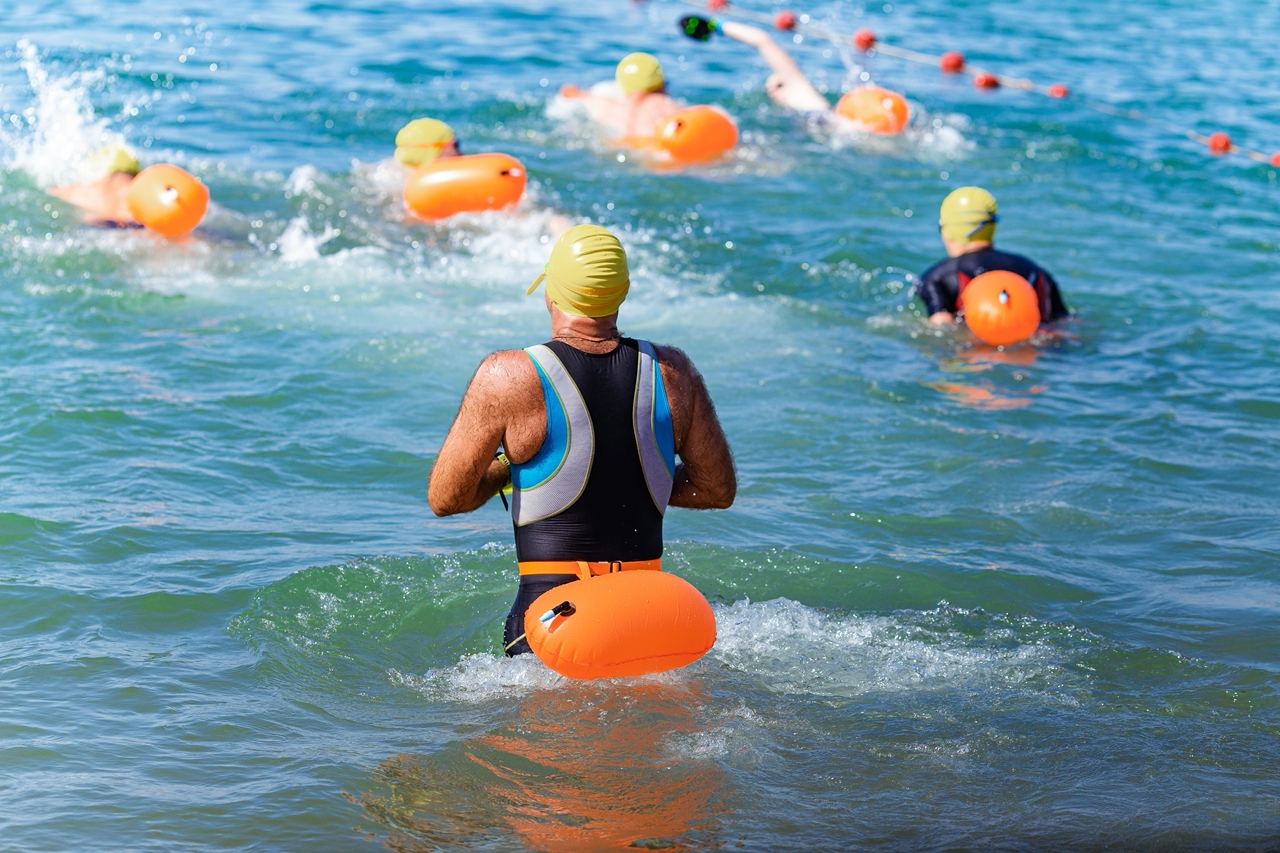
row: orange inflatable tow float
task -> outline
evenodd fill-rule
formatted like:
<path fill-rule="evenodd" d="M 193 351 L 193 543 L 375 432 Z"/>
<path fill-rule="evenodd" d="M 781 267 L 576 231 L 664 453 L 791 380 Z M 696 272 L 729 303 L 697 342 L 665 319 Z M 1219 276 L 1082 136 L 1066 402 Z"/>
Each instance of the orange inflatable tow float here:
<path fill-rule="evenodd" d="M 203 183 L 185 170 L 171 164 L 156 164 L 143 169 L 130 183 L 126 197 L 126 203 L 131 215 L 146 228 L 171 239 L 180 239 L 189 235 L 202 221 L 209 203 L 209 191 Z"/>
<path fill-rule="evenodd" d="M 859 125 L 861 129 L 880 135 L 896 135 L 902 133 L 910 120 L 910 110 L 902 94 L 876 86 L 863 86 L 847 92 L 838 102 L 836 108 L 837 114 Z"/>
<path fill-rule="evenodd" d="M 526 639 L 536 656 L 552 670 L 573 680 L 637 676 L 679 668 L 698 660 L 716 643 L 715 617 L 709 604 L 696 588 L 677 576 L 661 571 L 627 570 L 574 581 L 549 590 L 529 605 L 525 618 Z"/>
<path fill-rule="evenodd" d="M 502 153 L 486 153 L 438 159 L 412 172 L 406 181 L 403 192 L 406 207 L 418 217 L 430 221 L 439 221 L 459 213 L 498 210 L 514 205 L 522 198 L 527 182 L 527 171 L 517 159 Z"/>
<path fill-rule="evenodd" d="M 995 346 L 1006 346 L 1026 340 L 1032 336 L 1039 326 L 1041 318 L 1038 297 L 1034 288 L 1026 279 L 1012 272 L 996 270 L 984 273 L 974 278 L 959 294 L 959 308 L 970 331 L 985 343 Z"/>
<path fill-rule="evenodd" d="M 736 124 L 729 115 L 717 107 L 706 105 L 698 105 L 685 108 L 671 116 L 653 137 L 627 137 L 617 141 L 617 145 L 655 153 L 658 163 L 678 168 L 708 163 L 725 155 L 737 145 L 739 136 Z"/>

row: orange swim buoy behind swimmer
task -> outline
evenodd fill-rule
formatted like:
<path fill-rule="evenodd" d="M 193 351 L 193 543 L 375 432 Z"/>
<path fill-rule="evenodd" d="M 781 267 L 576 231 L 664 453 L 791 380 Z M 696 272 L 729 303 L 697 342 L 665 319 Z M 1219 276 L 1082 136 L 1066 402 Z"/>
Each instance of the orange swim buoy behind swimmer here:
<path fill-rule="evenodd" d="M 1010 271 L 989 271 L 973 279 L 960 293 L 959 304 L 966 324 L 975 336 L 992 346 L 1003 346 L 1020 342 L 1030 338 L 1039 327 L 1041 316 L 1036 291 L 1026 279 Z"/>
<path fill-rule="evenodd" d="M 720 109 L 705 104 L 682 109 L 666 121 L 657 134 L 657 147 L 668 155 L 672 161 L 678 164 L 694 164 L 707 162 L 722 156 L 736 146 L 738 139 L 738 130 L 732 118 Z"/>
<path fill-rule="evenodd" d="M 171 239 L 178 239 L 189 235 L 202 221 L 209 203 L 209 191 L 202 182 L 181 168 L 167 164 L 156 164 L 143 169 L 130 183 L 126 197 L 126 204 L 131 215 L 146 228 Z"/>
<path fill-rule="evenodd" d="M 877 86 L 863 86 L 847 92 L 837 103 L 836 112 L 843 117 L 855 122 L 869 132 L 882 135 L 895 135 L 901 133 L 909 123 L 910 113 L 906 100 L 901 94 Z"/>
<path fill-rule="evenodd" d="M 582 679 L 635 676 L 671 670 L 692 663 L 709 651 L 716 639 L 715 617 L 708 602 L 695 587 L 677 576 L 661 571 L 629 570 L 571 582 L 547 591 L 530 605 L 525 616 L 526 638 L 532 650 L 550 669 L 569 678 Z"/>
<path fill-rule="evenodd" d="M 441 220 L 459 213 L 502 209 L 517 203 L 523 195 L 527 180 L 527 172 L 521 163 L 509 155 L 498 153 L 486 153 L 438 159 L 412 172 L 405 182 L 403 196 L 407 208 L 418 217 L 431 221 Z"/>

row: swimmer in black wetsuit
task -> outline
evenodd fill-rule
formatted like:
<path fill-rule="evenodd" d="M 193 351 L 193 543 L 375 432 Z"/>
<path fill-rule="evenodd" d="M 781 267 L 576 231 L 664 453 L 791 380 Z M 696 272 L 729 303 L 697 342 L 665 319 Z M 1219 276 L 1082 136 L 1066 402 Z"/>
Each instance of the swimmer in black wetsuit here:
<path fill-rule="evenodd" d="M 993 245 L 996 224 L 998 220 L 996 199 L 980 187 L 962 187 L 949 194 L 941 205 L 939 223 L 942 240 L 949 256 L 923 273 L 916 292 L 924 303 L 932 324 L 949 324 L 955 322 L 960 294 L 973 278 L 992 270 L 1011 271 L 1027 279 L 1035 289 L 1038 296 L 1042 323 L 1048 323 L 1069 316 L 1056 282 L 1048 272 L 1027 258 L 997 250 Z"/>

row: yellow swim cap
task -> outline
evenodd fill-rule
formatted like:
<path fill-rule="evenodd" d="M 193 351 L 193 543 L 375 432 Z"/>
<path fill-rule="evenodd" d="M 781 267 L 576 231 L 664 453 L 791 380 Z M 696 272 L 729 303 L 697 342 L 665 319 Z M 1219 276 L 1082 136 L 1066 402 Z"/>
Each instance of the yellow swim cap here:
<path fill-rule="evenodd" d="M 616 67 L 615 78 L 622 91 L 628 95 L 644 92 L 656 92 L 664 88 L 665 82 L 660 64 L 657 58 L 650 54 L 642 52 L 635 52 L 624 57 Z"/>
<path fill-rule="evenodd" d="M 578 225 L 565 232 L 556 242 L 543 272 L 528 289 L 527 293 L 532 294 L 545 279 L 550 301 L 566 313 L 595 318 L 616 313 L 629 292 L 629 274 L 625 251 L 617 238 L 605 228 L 593 225 Z"/>
<path fill-rule="evenodd" d="M 985 189 L 973 185 L 956 189 L 945 198 L 940 207 L 939 223 L 942 236 L 948 241 L 960 243 L 976 241 L 993 241 L 998 220 L 996 199 Z"/>
<path fill-rule="evenodd" d="M 445 147 L 457 140 L 451 127 L 442 121 L 430 118 L 420 118 L 411 121 L 399 130 L 395 139 L 396 148 L 395 157 L 402 164 L 409 167 L 416 167 L 426 165 L 434 161 Z"/>
<path fill-rule="evenodd" d="M 118 144 L 104 147 L 95 152 L 90 158 L 90 163 L 93 170 L 108 176 L 118 173 L 137 175 L 141 170 L 140 163 L 136 157 L 127 147 Z"/>

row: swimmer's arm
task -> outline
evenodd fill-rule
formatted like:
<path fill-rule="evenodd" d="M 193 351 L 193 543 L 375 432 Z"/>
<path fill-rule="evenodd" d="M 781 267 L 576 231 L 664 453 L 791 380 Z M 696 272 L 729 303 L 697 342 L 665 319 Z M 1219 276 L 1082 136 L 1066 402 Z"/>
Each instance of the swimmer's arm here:
<path fill-rule="evenodd" d="M 70 184 L 57 186 L 48 189 L 49 194 L 76 207 L 83 209 L 90 209 L 93 205 L 93 192 L 83 184 Z"/>
<path fill-rule="evenodd" d="M 938 264 L 926 271 L 921 278 L 915 292 L 924 304 L 929 324 L 938 326 L 953 324 L 956 319 L 955 307 L 958 300 L 958 287 L 954 295 L 948 285 L 946 274 L 940 271 L 942 264 Z"/>
<path fill-rule="evenodd" d="M 510 409 L 509 391 L 514 383 L 525 379 L 519 368 L 529 371 L 529 360 L 520 350 L 493 353 L 482 362 L 464 396 L 457 415 L 438 454 L 429 478 L 427 497 L 430 508 L 438 517 L 469 512 L 482 506 L 507 483 L 508 469 L 494 457 L 506 431 Z"/>
<path fill-rule="evenodd" d="M 594 121 L 608 125 L 625 125 L 625 117 L 623 113 L 625 104 L 615 96 L 596 93 L 582 89 L 575 85 L 567 84 L 560 89 L 561 96 L 577 101 L 583 105 Z"/>
<path fill-rule="evenodd" d="M 1045 277 L 1049 293 L 1051 308 L 1051 318 L 1056 319 L 1070 316 L 1072 313 L 1064 301 L 1056 280 L 1046 271 L 1040 270 Z"/>
<path fill-rule="evenodd" d="M 737 482 L 732 455 L 703 379 L 686 355 L 678 349 L 671 347 L 660 347 L 659 355 L 664 382 L 674 392 L 673 419 L 677 452 L 681 460 L 676 469 L 670 505 L 688 508 L 729 508 L 736 497 Z"/>
<path fill-rule="evenodd" d="M 739 42 L 755 48 L 774 73 L 769 85 L 771 97 L 788 108 L 800 111 L 830 111 L 830 105 L 811 83 L 788 53 L 763 30 L 753 26 L 730 22 L 721 22 L 717 25 L 723 34 Z"/>

